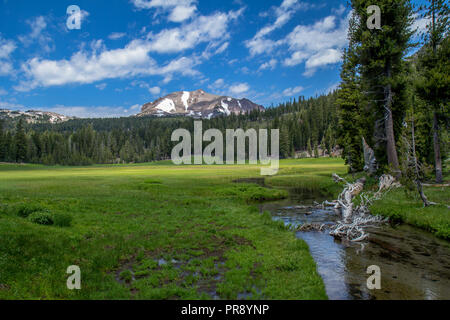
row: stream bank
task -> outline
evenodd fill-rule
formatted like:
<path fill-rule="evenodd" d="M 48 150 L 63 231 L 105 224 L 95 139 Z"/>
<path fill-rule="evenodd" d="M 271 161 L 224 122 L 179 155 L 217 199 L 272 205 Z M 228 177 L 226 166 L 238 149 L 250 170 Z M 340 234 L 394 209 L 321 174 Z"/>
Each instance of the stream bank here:
<path fill-rule="evenodd" d="M 323 279 L 329 299 L 334 300 L 391 300 L 395 299 L 406 300 L 445 300 L 450 299 L 450 243 L 440 239 L 425 231 L 406 225 L 385 225 L 379 228 L 369 229 L 370 237 L 365 243 L 354 243 L 335 240 L 327 231 L 296 232 L 297 237 L 304 240 L 309 246 L 311 254 L 316 262 L 319 273 Z M 319 209 L 310 207 L 315 201 L 320 203 L 326 199 L 318 192 L 314 192 L 295 190 L 290 190 L 290 198 L 282 201 L 265 203 L 260 206 L 261 213 L 267 211 L 271 213 L 274 220 L 280 220 L 287 224 L 297 226 L 307 223 L 332 224 L 340 219 L 340 215 L 332 209 Z M 366 272 L 367 268 L 372 265 L 378 265 L 381 270 L 381 290 L 369 290 L 366 283 L 369 276 Z"/>

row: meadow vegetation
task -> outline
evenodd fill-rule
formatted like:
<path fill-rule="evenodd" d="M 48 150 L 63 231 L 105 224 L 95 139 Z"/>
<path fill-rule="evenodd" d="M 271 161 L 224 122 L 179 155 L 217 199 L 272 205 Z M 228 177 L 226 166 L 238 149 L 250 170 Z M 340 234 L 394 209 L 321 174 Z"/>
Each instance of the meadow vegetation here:
<path fill-rule="evenodd" d="M 100 165 L 88 167 L 49 167 L 38 165 L 0 165 L 0 299 L 261 299 L 327 299 L 324 286 L 306 244 L 300 240 L 280 222 L 274 222 L 269 213 L 260 212 L 260 202 L 287 198 L 287 189 L 317 191 L 332 200 L 342 188 L 331 180 L 331 173 L 345 174 L 348 170 L 341 159 L 321 159 L 282 160 L 279 175 L 261 179 L 259 166 L 174 166 L 169 162 L 132 165 Z M 394 191 L 373 207 L 373 212 L 425 228 L 444 238 L 449 236 L 448 199 L 448 188 L 426 188 L 431 201 L 442 202 L 441 206 L 423 209 L 418 199 L 414 200 L 401 189 Z M 82 289 L 70 291 L 66 286 L 66 269 L 72 265 L 80 266 L 82 274 Z"/>

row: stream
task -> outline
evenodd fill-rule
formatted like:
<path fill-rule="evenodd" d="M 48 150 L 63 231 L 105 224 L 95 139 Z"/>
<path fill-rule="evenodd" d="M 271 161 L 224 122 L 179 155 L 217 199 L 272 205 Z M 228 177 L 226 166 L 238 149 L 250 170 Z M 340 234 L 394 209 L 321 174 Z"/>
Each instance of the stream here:
<path fill-rule="evenodd" d="M 386 225 L 379 228 L 368 229 L 371 238 L 363 244 L 337 241 L 325 231 L 297 232 L 296 236 L 306 242 L 309 246 L 311 254 L 317 265 L 318 272 L 323 279 L 329 299 L 336 300 L 444 300 L 450 299 L 450 243 L 436 237 L 429 233 L 407 225 Z M 325 199 L 320 194 L 304 193 L 295 189 L 288 200 L 265 203 L 260 206 L 261 212 L 269 211 L 275 220 L 282 220 L 285 224 L 298 225 L 306 223 L 330 224 L 340 219 L 340 215 L 333 210 L 312 209 L 304 206 L 312 205 L 314 201 L 321 202 Z M 380 266 L 381 272 L 381 289 L 368 290 L 366 283 L 371 274 L 366 274 L 367 268 L 372 265 Z"/>

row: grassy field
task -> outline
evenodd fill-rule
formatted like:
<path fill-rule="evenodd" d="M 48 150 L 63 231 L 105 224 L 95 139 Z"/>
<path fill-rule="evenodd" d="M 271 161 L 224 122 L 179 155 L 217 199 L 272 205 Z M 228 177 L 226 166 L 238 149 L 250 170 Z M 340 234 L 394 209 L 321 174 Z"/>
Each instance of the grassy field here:
<path fill-rule="evenodd" d="M 342 188 L 331 180 L 331 173 L 346 174 L 346 168 L 340 159 L 305 159 L 301 160 L 282 160 L 278 176 L 264 178 L 267 187 L 257 186 L 252 179 L 261 178 L 258 166 L 173 166 L 170 161 L 150 164 L 77 167 L 48 167 L 36 165 L 0 165 L 0 299 L 256 299 L 327 299 L 324 286 L 306 244 L 280 223 L 272 222 L 271 215 L 259 213 L 259 202 L 279 199 L 287 196 L 286 186 L 301 191 L 320 191 L 332 200 Z M 405 193 L 403 188 L 393 191 L 372 207 L 372 212 L 423 228 L 443 238 L 450 239 L 449 188 L 425 188 L 430 201 L 440 202 L 439 206 L 424 209 L 419 199 Z M 66 288 L 67 268 L 72 265 L 81 267 L 82 289 L 70 291 Z"/>
<path fill-rule="evenodd" d="M 280 223 L 273 222 L 269 214 L 260 214 L 257 202 L 285 197 L 287 192 L 275 187 L 284 185 L 299 188 L 332 188 L 331 172 L 345 173 L 346 169 L 341 160 L 319 159 L 315 160 L 282 160 L 279 176 L 267 178 L 265 183 L 276 188 L 265 188 L 249 183 L 234 183 L 233 180 L 259 177 L 259 166 L 173 166 L 168 162 L 146 165 L 74 167 L 48 167 L 33 165 L 0 165 L 0 299 L 207 299 L 219 297 L 223 299 L 250 298 L 283 299 L 326 299 L 324 286 L 306 244 L 298 239 Z M 70 291 L 66 286 L 66 270 L 71 264 L 81 267 L 82 289 Z"/>
<path fill-rule="evenodd" d="M 380 201 L 375 203 L 371 208 L 372 213 L 389 217 L 391 221 L 395 222 L 406 223 L 420 228 L 430 232 L 441 238 L 450 240 L 450 209 L 447 207 L 450 206 L 450 187 L 425 187 L 424 190 L 429 200 L 439 204 L 424 208 L 423 203 L 418 196 L 417 191 L 412 194 L 406 193 L 404 188 L 391 191 L 387 196 Z"/>

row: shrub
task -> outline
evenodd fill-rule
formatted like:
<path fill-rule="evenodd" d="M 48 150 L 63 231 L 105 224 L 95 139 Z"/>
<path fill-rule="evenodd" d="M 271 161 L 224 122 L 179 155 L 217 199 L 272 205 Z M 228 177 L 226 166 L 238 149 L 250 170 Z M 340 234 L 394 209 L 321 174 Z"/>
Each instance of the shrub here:
<path fill-rule="evenodd" d="M 51 225 L 54 223 L 52 215 L 47 211 L 40 211 L 32 213 L 28 217 L 29 221 L 30 221 L 37 224 L 44 225 Z"/>
<path fill-rule="evenodd" d="M 120 276 L 121 279 L 128 283 L 130 283 L 133 279 L 133 275 L 131 271 L 130 270 L 126 270 L 122 272 L 121 272 L 119 276 Z"/>
<path fill-rule="evenodd" d="M 72 222 L 72 216 L 66 213 L 56 213 L 52 216 L 54 224 L 55 225 L 61 227 L 70 227 Z"/>
<path fill-rule="evenodd" d="M 42 212 L 46 211 L 46 209 L 38 205 L 34 204 L 23 203 L 25 204 L 21 204 L 15 207 L 14 210 L 19 217 L 26 218 L 30 216 L 30 215 L 36 212 Z"/>

